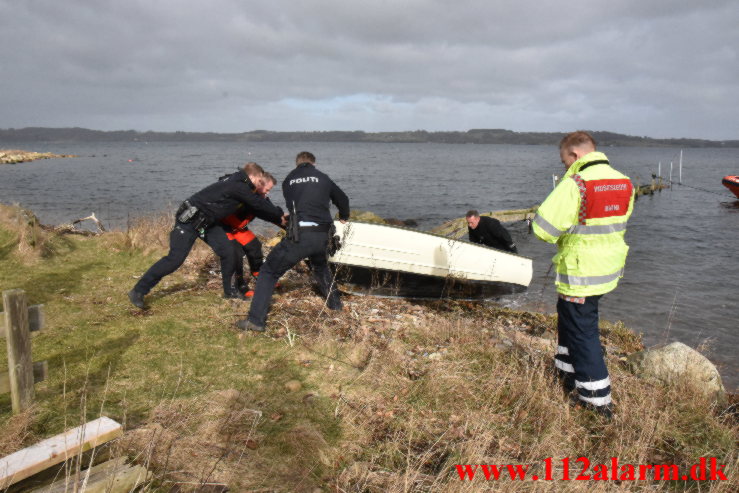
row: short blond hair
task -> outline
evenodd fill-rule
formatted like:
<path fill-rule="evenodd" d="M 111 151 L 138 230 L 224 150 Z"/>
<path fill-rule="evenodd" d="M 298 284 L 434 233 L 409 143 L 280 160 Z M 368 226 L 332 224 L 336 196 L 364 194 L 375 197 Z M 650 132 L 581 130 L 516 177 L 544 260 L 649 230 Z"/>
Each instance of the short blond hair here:
<path fill-rule="evenodd" d="M 595 140 L 588 132 L 584 131 L 576 131 L 566 135 L 561 141 L 559 147 L 560 150 L 566 149 L 570 149 L 576 147 L 580 147 L 584 145 L 590 145 L 595 150 L 597 145 Z"/>
<path fill-rule="evenodd" d="M 257 175 L 261 177 L 263 176 L 265 172 L 263 168 L 255 162 L 248 162 L 243 166 L 243 170 L 249 175 Z"/>

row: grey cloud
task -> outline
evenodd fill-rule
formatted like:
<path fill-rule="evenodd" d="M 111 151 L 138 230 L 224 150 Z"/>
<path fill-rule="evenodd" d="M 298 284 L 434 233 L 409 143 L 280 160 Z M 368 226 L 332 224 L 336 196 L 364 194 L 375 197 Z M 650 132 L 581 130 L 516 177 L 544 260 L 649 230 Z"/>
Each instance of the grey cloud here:
<path fill-rule="evenodd" d="M 3 27 L 0 31 L 0 65 L 14 76 L 0 81 L 0 127 L 40 125 L 168 130 L 241 131 L 256 128 L 299 130 L 334 124 L 336 129 L 394 130 L 424 128 L 466 130 L 466 125 L 514 128 L 520 130 L 560 130 L 583 126 L 645 135 L 737 138 L 739 64 L 737 58 L 739 11 L 731 1 L 700 2 L 584 1 L 568 2 L 523 2 L 412 0 L 401 2 L 374 1 L 361 3 L 324 0 L 291 3 L 224 0 L 205 2 L 157 1 L 101 1 L 0 0 Z M 693 123 L 680 126 L 680 118 L 692 118 Z"/>

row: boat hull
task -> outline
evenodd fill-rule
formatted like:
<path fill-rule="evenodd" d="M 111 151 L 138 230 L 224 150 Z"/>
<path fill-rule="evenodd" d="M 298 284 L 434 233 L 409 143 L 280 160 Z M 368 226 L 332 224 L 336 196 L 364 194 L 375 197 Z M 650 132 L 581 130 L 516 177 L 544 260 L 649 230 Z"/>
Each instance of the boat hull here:
<path fill-rule="evenodd" d="M 726 187 L 739 199 L 739 176 L 730 176 L 723 177 L 722 184 Z"/>
<path fill-rule="evenodd" d="M 374 294 L 385 294 L 395 296 L 435 297 L 455 293 L 455 297 L 479 298 L 515 293 L 527 289 L 532 277 L 532 262 L 529 258 L 471 243 L 447 238 L 442 236 L 394 226 L 355 222 L 344 224 L 336 222 L 337 233 L 343 246 L 328 260 L 336 265 L 340 280 L 363 286 Z"/>

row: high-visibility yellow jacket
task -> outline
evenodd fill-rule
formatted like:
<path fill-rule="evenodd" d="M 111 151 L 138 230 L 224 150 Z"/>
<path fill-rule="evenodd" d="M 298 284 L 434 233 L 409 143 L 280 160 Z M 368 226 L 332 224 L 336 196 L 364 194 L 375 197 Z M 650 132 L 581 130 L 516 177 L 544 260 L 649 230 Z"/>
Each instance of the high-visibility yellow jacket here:
<path fill-rule="evenodd" d="M 560 182 L 540 206 L 533 221 L 533 232 L 539 238 L 550 243 L 557 243 L 558 252 L 552 259 L 556 272 L 555 284 L 559 293 L 571 296 L 583 297 L 604 294 L 614 289 L 622 276 L 628 249 L 624 239 L 627 221 L 633 210 L 634 190 L 629 178 L 613 169 L 603 153 L 593 151 L 572 164 Z"/>

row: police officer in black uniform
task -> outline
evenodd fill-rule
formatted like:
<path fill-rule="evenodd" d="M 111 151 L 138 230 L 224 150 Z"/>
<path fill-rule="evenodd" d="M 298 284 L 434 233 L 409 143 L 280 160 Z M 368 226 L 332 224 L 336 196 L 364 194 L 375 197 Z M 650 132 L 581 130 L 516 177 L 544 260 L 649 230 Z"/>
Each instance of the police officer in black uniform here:
<path fill-rule="evenodd" d="M 170 234 L 170 249 L 168 254 L 150 267 L 128 294 L 130 300 L 137 308 L 145 309 L 144 297 L 162 278 L 178 269 L 185 261 L 197 238 L 203 239 L 220 257 L 223 277 L 224 297 L 240 297 L 232 286 L 233 265 L 236 260 L 232 244 L 228 239 L 224 228 L 218 221 L 244 207 L 250 209 L 257 217 L 276 224 L 283 223 L 283 210 L 255 193 L 255 183 L 259 184 L 265 171 L 256 163 L 247 163 L 244 168 L 196 193 L 182 204 L 175 215 L 176 223 Z"/>
<path fill-rule="evenodd" d="M 243 331 L 250 330 L 261 332 L 265 330 L 266 321 L 272 294 L 275 284 L 282 275 L 304 258 L 308 258 L 321 293 L 326 298 L 328 309 L 340 310 L 342 305 L 333 282 L 327 259 L 328 244 L 333 222 L 330 210 L 330 201 L 338 208 L 340 221 L 346 222 L 350 215 L 349 198 L 327 175 L 315 168 L 315 156 L 309 152 L 300 152 L 296 158 L 296 168 L 288 174 L 282 184 L 283 195 L 290 213 L 290 223 L 288 227 L 288 235 L 269 254 L 260 271 L 250 309 L 247 318 L 237 322 L 237 327 Z"/>

